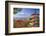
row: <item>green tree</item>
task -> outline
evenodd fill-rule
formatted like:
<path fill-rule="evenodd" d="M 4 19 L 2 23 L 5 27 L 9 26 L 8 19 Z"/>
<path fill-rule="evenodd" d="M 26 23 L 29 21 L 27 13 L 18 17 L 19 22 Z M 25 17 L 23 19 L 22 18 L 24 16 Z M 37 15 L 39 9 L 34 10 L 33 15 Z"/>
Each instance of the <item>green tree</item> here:
<path fill-rule="evenodd" d="M 14 8 L 14 14 L 15 14 L 21 11 L 23 9 L 21 8 Z"/>

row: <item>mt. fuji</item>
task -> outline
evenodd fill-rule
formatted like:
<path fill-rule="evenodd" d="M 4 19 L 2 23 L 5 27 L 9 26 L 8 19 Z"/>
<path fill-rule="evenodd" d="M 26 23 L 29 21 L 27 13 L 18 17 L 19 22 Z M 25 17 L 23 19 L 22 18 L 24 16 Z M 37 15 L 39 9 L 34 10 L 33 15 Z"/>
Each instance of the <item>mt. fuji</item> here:
<path fill-rule="evenodd" d="M 13 18 L 17 20 L 23 19 L 27 19 L 27 18 L 31 17 L 31 15 L 35 13 L 38 14 L 39 13 L 39 9 L 31 8 L 21 8 L 23 9 L 19 12 L 13 15 Z"/>

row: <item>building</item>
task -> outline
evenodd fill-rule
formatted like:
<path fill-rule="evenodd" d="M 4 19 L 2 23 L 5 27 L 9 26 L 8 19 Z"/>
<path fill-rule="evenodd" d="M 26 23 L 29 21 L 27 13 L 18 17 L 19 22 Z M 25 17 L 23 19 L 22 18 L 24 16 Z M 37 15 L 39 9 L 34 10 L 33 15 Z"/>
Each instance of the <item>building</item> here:
<path fill-rule="evenodd" d="M 39 25 L 39 14 L 32 14 L 30 20 L 29 18 L 30 22 L 29 24 L 31 24 L 28 26 L 38 27 Z"/>

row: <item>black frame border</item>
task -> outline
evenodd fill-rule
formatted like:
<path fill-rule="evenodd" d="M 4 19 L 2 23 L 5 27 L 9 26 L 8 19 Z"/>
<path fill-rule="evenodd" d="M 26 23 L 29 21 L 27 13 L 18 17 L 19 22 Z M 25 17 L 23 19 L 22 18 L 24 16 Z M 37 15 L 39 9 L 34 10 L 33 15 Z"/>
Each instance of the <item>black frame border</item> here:
<path fill-rule="evenodd" d="M 5 35 L 12 35 L 23 34 L 30 34 L 35 33 L 33 34 L 38 33 L 44 33 L 45 31 L 45 3 L 42 3 L 38 2 L 40 3 L 36 2 L 26 2 L 22 1 L 24 2 L 20 1 L 5 1 Z M 9 30 L 8 27 L 8 4 L 9 2 L 14 3 L 22 3 L 33 4 L 42 4 L 43 6 L 43 31 L 32 32 L 28 32 L 16 33 L 9 33 L 8 30 Z"/>

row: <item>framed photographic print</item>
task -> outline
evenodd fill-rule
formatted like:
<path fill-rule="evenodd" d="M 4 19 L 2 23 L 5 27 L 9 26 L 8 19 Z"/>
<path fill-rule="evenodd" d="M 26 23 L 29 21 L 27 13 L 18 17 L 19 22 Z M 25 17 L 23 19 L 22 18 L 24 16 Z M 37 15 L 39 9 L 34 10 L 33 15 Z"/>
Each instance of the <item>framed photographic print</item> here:
<path fill-rule="evenodd" d="M 14 1 L 5 1 L 5 34 L 8 35 L 23 34 L 36 33 L 44 33 L 45 31 L 45 4 L 43 3 L 30 2 L 26 2 Z"/>

